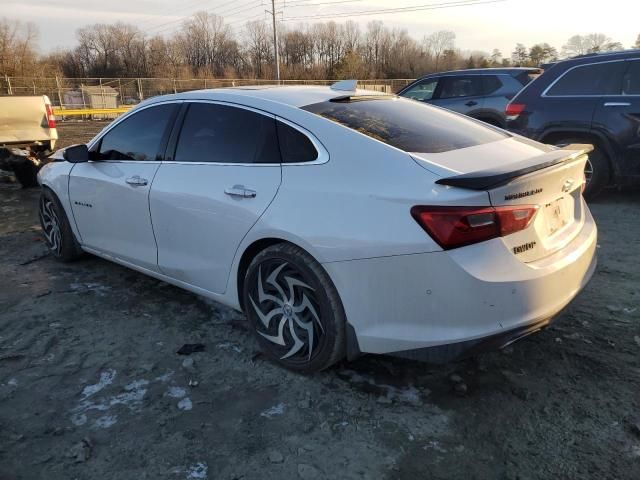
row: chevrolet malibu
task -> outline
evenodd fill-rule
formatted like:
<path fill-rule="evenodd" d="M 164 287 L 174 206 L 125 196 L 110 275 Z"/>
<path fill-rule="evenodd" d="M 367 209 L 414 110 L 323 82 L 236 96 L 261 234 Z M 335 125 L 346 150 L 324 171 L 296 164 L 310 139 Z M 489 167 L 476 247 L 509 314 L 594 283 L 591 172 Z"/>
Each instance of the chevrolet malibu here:
<path fill-rule="evenodd" d="M 354 81 L 343 81 L 331 87 L 254 87 L 197 91 L 148 99 L 109 125 L 86 145 L 68 147 L 40 171 L 40 221 L 52 255 L 66 262 L 86 251 L 243 311 L 261 348 L 269 358 L 289 369 L 310 373 L 364 353 L 386 353 L 438 362 L 454 360 L 486 348 L 499 348 L 547 326 L 587 283 L 595 269 L 596 225 L 581 195 L 589 146 L 549 147 L 452 112 L 391 95 L 357 90 Z"/>

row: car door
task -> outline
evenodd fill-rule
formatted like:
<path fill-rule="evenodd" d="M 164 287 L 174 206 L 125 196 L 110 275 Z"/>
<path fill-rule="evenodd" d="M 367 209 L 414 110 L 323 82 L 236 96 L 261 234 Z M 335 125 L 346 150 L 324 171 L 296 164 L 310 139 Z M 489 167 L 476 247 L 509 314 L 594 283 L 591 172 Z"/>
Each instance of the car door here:
<path fill-rule="evenodd" d="M 149 209 L 149 191 L 160 162 L 178 105 L 173 102 L 144 108 L 133 113 L 114 125 L 96 142 L 91 145 L 89 162 L 75 164 L 69 177 L 69 192 L 73 214 L 84 246 L 146 269 L 157 271 L 157 252 Z"/>
<path fill-rule="evenodd" d="M 620 173 L 625 176 L 629 175 L 636 176 L 640 175 L 640 58 L 625 62 L 625 69 L 620 86 L 614 95 L 606 95 L 601 98 L 594 117 L 593 128 L 605 133 L 619 147 L 618 157 L 620 161 Z"/>
<path fill-rule="evenodd" d="M 484 106 L 483 92 L 484 88 L 483 79 L 481 75 L 460 75 L 458 76 L 445 76 L 440 79 L 438 86 L 435 92 L 434 99 L 430 102 L 435 105 L 468 115 L 472 115 L 477 111 L 481 110 Z"/>
<path fill-rule="evenodd" d="M 161 272 L 172 278 L 214 293 L 224 293 L 232 262 L 240 242 L 266 209 L 275 196 L 281 181 L 281 168 L 275 117 L 243 106 L 212 102 L 190 102 L 183 107 L 181 128 L 174 131 L 168 147 L 167 159 L 158 169 L 150 196 L 150 208 L 158 249 L 158 264 Z"/>

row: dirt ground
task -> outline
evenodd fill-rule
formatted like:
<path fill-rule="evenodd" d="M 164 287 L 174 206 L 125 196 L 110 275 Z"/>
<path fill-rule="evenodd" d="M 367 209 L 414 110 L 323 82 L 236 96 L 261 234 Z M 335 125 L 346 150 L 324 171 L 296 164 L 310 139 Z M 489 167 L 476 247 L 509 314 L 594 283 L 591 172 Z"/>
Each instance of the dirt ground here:
<path fill-rule="evenodd" d="M 7 182 L 0 184 L 0 479 L 325 479 L 550 479 L 639 479 L 640 470 L 640 192 L 608 192 L 591 205 L 600 230 L 598 271 L 586 289 L 550 328 L 500 352 L 488 353 L 463 362 L 440 366 L 370 355 L 313 376 L 296 375 L 270 364 L 258 352 L 241 315 L 210 301 L 92 256 L 71 264 L 60 264 L 48 255 L 36 221 L 38 190 L 25 190 Z M 88 123 L 60 127 L 62 145 L 85 140 L 104 124 Z M 185 343 L 204 343 L 206 351 L 183 357 L 175 353 Z"/>

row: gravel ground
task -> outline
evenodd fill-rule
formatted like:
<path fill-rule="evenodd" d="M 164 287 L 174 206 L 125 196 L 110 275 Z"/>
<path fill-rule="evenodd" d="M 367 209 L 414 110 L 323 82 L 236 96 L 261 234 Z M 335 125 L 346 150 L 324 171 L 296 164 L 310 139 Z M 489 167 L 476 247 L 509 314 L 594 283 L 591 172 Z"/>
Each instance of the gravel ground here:
<path fill-rule="evenodd" d="M 126 479 L 400 478 L 537 479 L 559 478 L 640 479 L 640 275 L 638 259 L 640 191 L 607 193 L 591 206 L 600 230 L 598 271 L 587 288 L 550 328 L 500 352 L 488 353 L 463 362 L 440 366 L 370 355 L 313 376 L 301 376 L 278 368 L 260 356 L 241 314 L 130 270 L 91 256 L 71 264 L 60 264 L 48 255 L 37 225 L 37 190 L 21 190 L 16 184 L 1 183 L 0 194 L 0 479 Z M 83 142 L 105 124 L 87 123 L 61 126 L 61 144 Z M 185 343 L 204 343 L 205 351 L 185 356 L 175 353 Z"/>

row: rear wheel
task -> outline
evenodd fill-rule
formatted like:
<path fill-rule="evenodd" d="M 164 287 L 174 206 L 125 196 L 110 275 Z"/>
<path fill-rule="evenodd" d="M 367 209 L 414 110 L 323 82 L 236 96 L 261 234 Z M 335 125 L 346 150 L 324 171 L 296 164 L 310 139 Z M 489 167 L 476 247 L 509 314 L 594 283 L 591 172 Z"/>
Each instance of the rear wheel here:
<path fill-rule="evenodd" d="M 47 245 L 51 253 L 58 259 L 65 262 L 71 261 L 81 256 L 82 251 L 74 235 L 64 210 L 58 199 L 49 189 L 45 188 L 41 193 L 39 205 L 39 216 L 41 227 L 43 231 Z"/>
<path fill-rule="evenodd" d="M 584 170 L 586 182 L 586 187 L 584 193 L 585 198 L 594 199 L 610 181 L 611 176 L 610 165 L 607 157 L 601 149 L 594 143 L 594 150 L 588 155 L 588 159 Z M 571 138 L 555 141 L 554 145 L 561 147 L 574 143 L 585 143 L 584 139 Z"/>
<path fill-rule="evenodd" d="M 306 252 L 298 247 L 285 242 L 266 248 L 253 259 L 246 273 L 243 295 L 246 314 L 262 351 L 275 362 L 289 369 L 302 372 L 313 372 L 327 368 L 345 356 L 345 314 L 335 287 L 321 265 Z"/>

